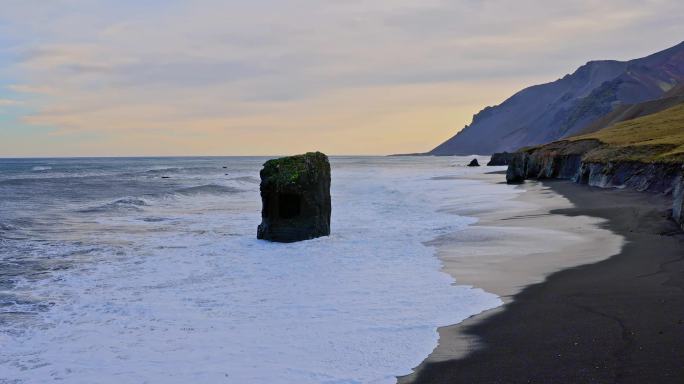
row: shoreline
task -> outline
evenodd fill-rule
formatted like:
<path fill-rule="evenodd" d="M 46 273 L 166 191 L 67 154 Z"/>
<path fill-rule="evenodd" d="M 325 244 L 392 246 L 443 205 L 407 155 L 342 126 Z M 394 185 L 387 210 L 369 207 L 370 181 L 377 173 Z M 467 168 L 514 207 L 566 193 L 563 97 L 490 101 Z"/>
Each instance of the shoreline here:
<path fill-rule="evenodd" d="M 551 214 L 552 210 L 572 208 L 572 204 L 564 197 L 538 182 L 530 181 L 524 185 L 515 187 L 524 190 L 511 200 L 502 203 L 500 209 L 475 212 L 459 207 L 452 207 L 449 211 L 455 214 L 478 217 L 478 222 L 462 230 L 436 238 L 427 244 L 437 247 L 436 253 L 443 265 L 442 270 L 453 277 L 458 285 L 469 285 L 498 295 L 504 303 L 500 306 L 470 317 L 459 323 L 439 328 L 439 343 L 433 352 L 409 375 L 397 378 L 400 384 L 411 383 L 427 364 L 458 359 L 481 347 L 478 338 L 463 332 L 466 328 L 502 311 L 524 287 L 542 282 L 551 274 L 560 270 L 605 259 L 619 252 L 623 244 L 623 238 L 599 227 L 604 220 L 585 216 L 568 219 L 563 216 Z M 502 172 L 489 172 L 466 177 L 494 184 L 501 184 Z M 548 238 L 554 238 L 554 243 L 547 242 Z M 470 246 L 461 248 L 464 243 Z"/>
<path fill-rule="evenodd" d="M 558 229 L 558 224 L 565 224 L 564 229 L 592 240 L 579 248 L 562 247 L 553 235 L 543 240 L 551 249 L 544 258 L 527 258 L 522 268 L 527 271 L 532 263 L 535 270 L 522 276 L 510 268 L 524 260 L 507 264 L 503 259 L 492 269 L 502 273 L 496 278 L 490 273 L 479 277 L 473 272 L 484 271 L 483 266 L 470 263 L 472 271 L 457 270 L 464 262 L 454 263 L 457 255 L 449 254 L 449 240 L 444 238 L 438 248 L 446 271 L 452 274 L 459 284 L 469 284 L 499 294 L 505 302 L 503 306 L 472 317 L 459 324 L 441 328 L 439 346 L 411 375 L 398 378 L 399 384 L 416 383 L 614 382 L 661 382 L 676 381 L 684 372 L 684 272 L 684 237 L 673 222 L 667 219 L 669 197 L 632 191 L 597 189 L 562 181 L 528 182 L 520 187 L 528 190 L 517 199 L 544 198 L 529 215 L 505 219 L 505 215 L 482 215 L 480 221 L 467 230 L 490 225 L 512 228 L 518 225 Z M 606 239 L 621 238 L 619 249 L 606 245 Z M 518 244 L 526 244 L 525 253 L 529 253 L 530 238 L 520 238 Z"/>

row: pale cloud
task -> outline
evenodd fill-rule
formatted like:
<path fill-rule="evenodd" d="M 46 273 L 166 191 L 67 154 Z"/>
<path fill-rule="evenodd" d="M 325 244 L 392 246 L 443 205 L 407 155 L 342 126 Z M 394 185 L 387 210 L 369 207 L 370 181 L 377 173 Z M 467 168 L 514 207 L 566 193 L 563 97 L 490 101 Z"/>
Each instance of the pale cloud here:
<path fill-rule="evenodd" d="M 6 0 L 0 19 L 0 30 L 16 42 L 11 48 L 18 80 L 11 90 L 37 96 L 24 123 L 53 128 L 50 134 L 65 137 L 99 133 L 103 141 L 59 148 L 85 154 L 267 154 L 322 149 L 335 153 L 387 153 L 428 150 L 466 124 L 471 115 L 486 105 L 497 103 L 519 88 L 535 82 L 554 80 L 590 59 L 638 57 L 679 43 L 684 35 L 684 5 L 675 0 L 570 2 L 529 0 L 441 1 L 436 0 L 354 1 L 152 1 Z M 37 151 L 51 153 L 48 139 Z"/>
<path fill-rule="evenodd" d="M 22 102 L 18 100 L 0 98 L 0 108 L 2 107 L 13 106 L 17 106 L 22 104 Z"/>
<path fill-rule="evenodd" d="M 7 89 L 18 93 L 31 94 L 42 94 L 47 95 L 51 94 L 55 95 L 58 93 L 58 89 L 48 87 L 43 85 L 21 84 L 13 84 L 7 86 Z"/>

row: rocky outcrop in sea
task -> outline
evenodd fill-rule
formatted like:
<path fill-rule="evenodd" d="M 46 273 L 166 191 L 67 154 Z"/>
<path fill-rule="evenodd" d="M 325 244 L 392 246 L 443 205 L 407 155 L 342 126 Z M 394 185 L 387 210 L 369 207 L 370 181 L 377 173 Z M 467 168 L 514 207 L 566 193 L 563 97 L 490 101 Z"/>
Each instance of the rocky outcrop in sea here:
<path fill-rule="evenodd" d="M 278 242 L 292 242 L 330 235 L 331 200 L 330 193 L 330 165 L 326 155 L 319 152 L 310 152 L 302 155 L 280 158 L 267 161 L 260 172 L 261 180 L 260 188 L 262 203 L 262 223 L 258 226 L 257 238 Z"/>

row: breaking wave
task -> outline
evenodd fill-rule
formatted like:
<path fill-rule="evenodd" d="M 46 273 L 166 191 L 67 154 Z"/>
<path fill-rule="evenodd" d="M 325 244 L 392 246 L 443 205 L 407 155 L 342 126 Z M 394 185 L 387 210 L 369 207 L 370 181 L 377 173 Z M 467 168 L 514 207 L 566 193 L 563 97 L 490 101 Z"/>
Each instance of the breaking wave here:
<path fill-rule="evenodd" d="M 152 169 L 145 171 L 145 173 L 150 174 L 160 174 L 173 173 L 177 172 L 181 170 L 181 168 L 175 167 L 169 167 L 165 168 L 158 168 Z"/>
<path fill-rule="evenodd" d="M 132 197 L 125 197 L 106 204 L 84 209 L 78 211 L 84 213 L 97 213 L 117 211 L 142 211 L 144 207 L 151 205 L 145 199 Z"/>
<path fill-rule="evenodd" d="M 5 232 L 12 231 L 17 229 L 17 227 L 7 223 L 0 222 L 0 232 Z"/>
<path fill-rule="evenodd" d="M 219 185 L 213 184 L 204 185 L 191 187 L 179 189 L 175 191 L 176 194 L 186 196 L 192 196 L 205 194 L 212 195 L 234 194 L 242 191 L 241 190 L 233 187 Z"/>
<path fill-rule="evenodd" d="M 255 184 L 259 184 L 260 182 L 260 180 L 258 178 L 250 176 L 243 176 L 241 177 L 237 177 L 229 179 L 229 180 L 244 183 Z"/>

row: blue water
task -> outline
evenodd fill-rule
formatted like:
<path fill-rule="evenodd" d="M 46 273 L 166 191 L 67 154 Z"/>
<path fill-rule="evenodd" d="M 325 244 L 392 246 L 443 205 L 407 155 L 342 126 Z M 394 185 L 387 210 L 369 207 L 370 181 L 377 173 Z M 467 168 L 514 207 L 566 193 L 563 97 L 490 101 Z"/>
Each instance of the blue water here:
<path fill-rule="evenodd" d="M 460 203 L 488 205 L 488 201 L 501 198 L 500 191 L 487 197 L 493 186 L 461 176 L 480 171 L 465 168 L 466 158 L 420 158 L 346 157 L 332 158 L 333 236 L 287 245 L 255 240 L 256 228 L 260 221 L 259 170 L 266 158 L 248 157 L 198 158 L 0 159 L 0 382 L 41 383 L 60 380 L 72 383 L 209 382 L 269 383 L 389 383 L 419 363 L 437 345 L 436 329 L 501 304 L 498 298 L 479 289 L 455 285 L 453 279 L 440 271 L 441 264 L 425 242 L 441 234 L 462 229 L 476 220 L 445 213 L 444 208 Z M 478 196 L 477 203 L 466 197 L 475 192 Z"/>

